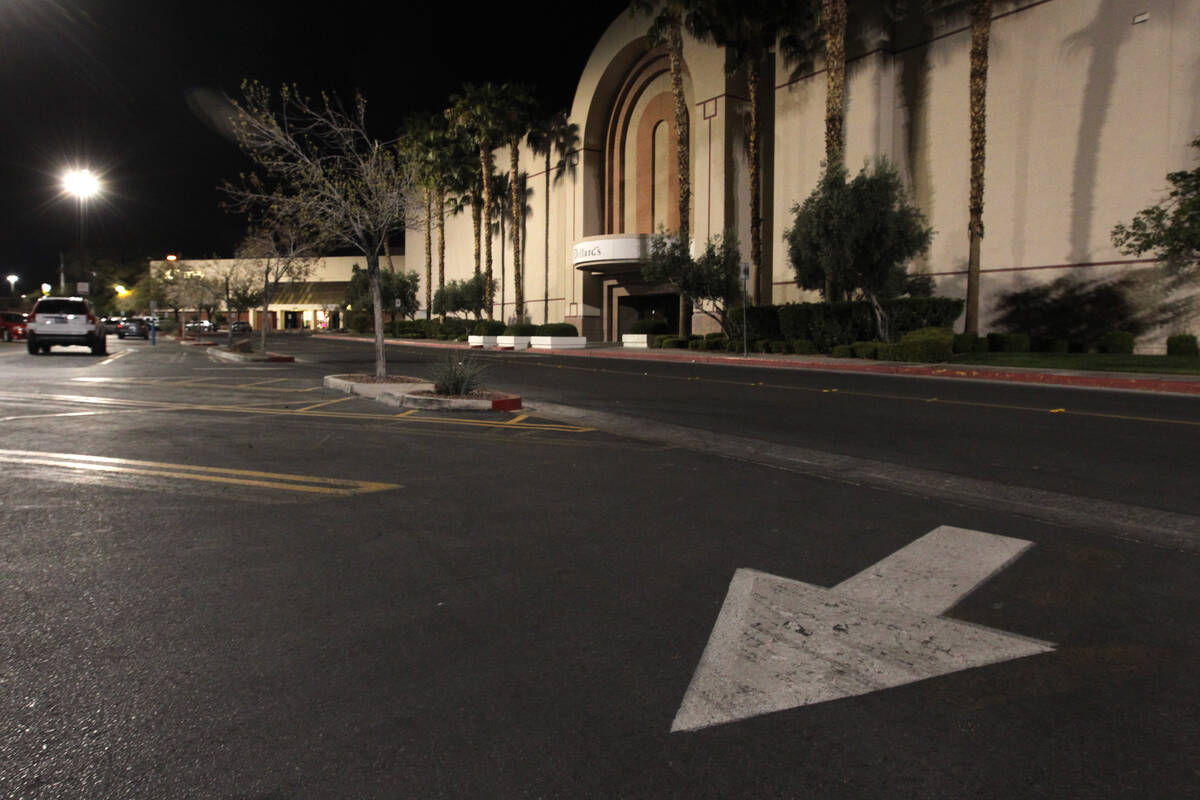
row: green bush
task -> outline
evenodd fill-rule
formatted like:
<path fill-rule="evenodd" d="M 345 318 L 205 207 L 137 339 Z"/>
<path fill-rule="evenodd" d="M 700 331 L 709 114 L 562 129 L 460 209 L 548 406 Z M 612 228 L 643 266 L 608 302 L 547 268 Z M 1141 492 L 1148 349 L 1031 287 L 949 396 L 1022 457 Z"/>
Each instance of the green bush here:
<path fill-rule="evenodd" d="M 987 334 L 988 352 L 1021 353 L 1030 352 L 1030 338 L 1028 334 L 991 332 Z"/>
<path fill-rule="evenodd" d="M 579 335 L 577 328 L 573 324 L 567 323 L 547 323 L 536 326 L 536 335 L 541 336 L 576 337 Z"/>
<path fill-rule="evenodd" d="M 931 327 L 909 332 L 902 337 L 898 347 L 899 360 L 926 363 L 936 363 L 948 360 L 953 352 L 953 331 L 949 328 Z"/>
<path fill-rule="evenodd" d="M 515 323 L 507 326 L 504 330 L 503 335 L 510 336 L 531 336 L 535 335 L 537 327 L 536 325 L 525 323 Z"/>
<path fill-rule="evenodd" d="M 364 334 L 372 330 L 373 325 L 370 316 L 364 313 L 351 315 L 350 322 L 350 329 L 356 333 Z"/>
<path fill-rule="evenodd" d="M 964 353 L 987 352 L 988 348 L 988 341 L 986 338 L 967 333 L 955 334 L 952 347 L 954 353 Z"/>
<path fill-rule="evenodd" d="M 697 338 L 693 338 L 688 341 L 687 346 L 689 350 L 702 350 L 704 345 L 704 340 Z"/>
<path fill-rule="evenodd" d="M 799 354 L 811 355 L 819 352 L 817 347 L 813 341 L 808 339 L 794 339 L 790 341 L 790 351 Z"/>
<path fill-rule="evenodd" d="M 1070 351 L 1070 343 L 1065 339 L 1051 339 L 1035 338 L 1031 337 L 1030 347 L 1032 352 L 1061 353 L 1066 353 Z"/>
<path fill-rule="evenodd" d="M 995 327 L 1001 331 L 1024 334 L 1036 340 L 1049 341 L 1064 339 L 1085 353 L 1097 347 L 1105 335 L 1113 329 L 1128 331 L 1136 335 L 1144 332 L 1145 322 L 1135 309 L 1128 295 L 1133 286 L 1131 279 L 1086 281 L 1067 275 L 1047 284 L 1042 284 L 1002 294 L 995 304 Z M 1004 350 L 1000 352 L 1027 352 L 1023 350 Z"/>
<path fill-rule="evenodd" d="M 674 334 L 667 333 L 669 334 L 663 334 L 655 335 L 652 344 L 654 348 L 663 348 L 668 346 L 667 342 L 676 338 Z"/>
<path fill-rule="evenodd" d="M 629 332 L 633 334 L 653 335 L 670 334 L 670 329 L 666 320 L 655 318 L 648 319 L 640 319 L 634 322 Z"/>
<path fill-rule="evenodd" d="M 758 353 L 765 353 L 769 352 L 770 344 L 772 340 L 768 339 L 759 339 L 752 342 L 751 347 L 751 351 Z"/>
<path fill-rule="evenodd" d="M 1168 355 L 1179 356 L 1186 356 L 1195 357 L 1200 356 L 1200 347 L 1198 347 L 1197 337 L 1189 334 L 1175 334 L 1168 337 L 1166 344 Z"/>
<path fill-rule="evenodd" d="M 876 359 L 882 361 L 897 361 L 901 360 L 901 349 L 899 344 L 891 343 L 880 343 L 876 349 Z"/>
<path fill-rule="evenodd" d="M 735 352 L 739 353 L 743 351 L 743 343 L 741 339 L 727 339 L 724 344 L 724 349 L 728 352 Z"/>
<path fill-rule="evenodd" d="M 1101 353 L 1119 354 L 1132 355 L 1134 348 L 1134 342 L 1135 338 L 1133 334 L 1126 331 L 1110 331 L 1101 338 L 1098 348 Z"/>
<path fill-rule="evenodd" d="M 673 336 L 656 337 L 656 347 L 668 349 L 684 349 L 689 347 L 689 340 Z"/>
<path fill-rule="evenodd" d="M 835 358 L 854 358 L 853 348 L 849 345 L 835 345 L 831 351 L 831 355 Z"/>
<path fill-rule="evenodd" d="M 747 333 L 747 338 L 751 341 L 762 339 L 774 339 L 781 338 L 779 312 L 780 306 L 765 306 L 746 306 L 745 311 L 745 326 Z M 730 338 L 739 339 L 743 338 L 743 307 L 734 305 L 726 314 L 726 326 L 729 332 Z"/>
<path fill-rule="evenodd" d="M 876 359 L 876 351 L 880 342 L 874 341 L 861 341 L 850 344 L 855 358 L 872 359 Z"/>
<path fill-rule="evenodd" d="M 773 340 L 769 342 L 769 348 L 771 353 L 780 354 L 786 353 L 790 350 L 787 342 L 782 340 Z"/>
<path fill-rule="evenodd" d="M 470 332 L 475 335 L 492 336 L 497 336 L 505 333 L 507 326 L 502 321 L 496 320 L 480 320 L 475 322 Z"/>
<path fill-rule="evenodd" d="M 876 339 L 878 334 L 874 313 L 869 302 L 863 301 L 832 303 L 795 303 L 778 306 L 779 327 L 783 338 L 791 340 L 803 339 L 813 341 L 819 352 L 828 352 L 835 345 Z M 899 337 L 913 330 L 929 327 L 949 327 L 962 314 L 964 300 L 939 297 L 919 298 L 906 297 L 882 301 L 881 305 L 889 320 L 889 329 L 892 337 Z"/>
<path fill-rule="evenodd" d="M 703 341 L 703 350 L 708 351 L 721 351 L 725 349 L 726 345 L 726 340 L 723 338 L 706 338 Z"/>

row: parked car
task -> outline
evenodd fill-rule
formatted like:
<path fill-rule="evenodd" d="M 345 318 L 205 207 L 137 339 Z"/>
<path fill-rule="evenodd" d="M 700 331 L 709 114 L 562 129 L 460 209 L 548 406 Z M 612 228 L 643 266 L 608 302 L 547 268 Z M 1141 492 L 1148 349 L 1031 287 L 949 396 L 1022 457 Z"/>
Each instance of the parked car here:
<path fill-rule="evenodd" d="M 216 330 L 216 326 L 210 320 L 196 320 L 186 324 L 185 328 L 187 331 L 198 332 L 211 332 Z"/>
<path fill-rule="evenodd" d="M 48 353 L 52 345 L 73 345 L 90 347 L 93 355 L 107 355 L 106 336 L 102 320 L 93 314 L 87 300 L 81 297 L 44 297 L 38 300 L 30 314 L 26 325 L 27 347 L 29 354 Z"/>
<path fill-rule="evenodd" d="M 0 340 L 5 341 L 10 341 L 24 339 L 26 335 L 26 314 L 15 312 L 0 312 Z"/>
<path fill-rule="evenodd" d="M 231 324 L 230 329 L 233 334 L 243 333 L 249 333 L 253 331 L 250 323 L 246 321 L 236 321 Z"/>
<path fill-rule="evenodd" d="M 117 335 L 120 340 L 129 337 L 138 337 L 149 339 L 150 333 L 150 323 L 146 318 L 136 317 L 131 317 L 120 320 L 117 329 Z"/>
<path fill-rule="evenodd" d="M 103 322 L 106 333 L 117 333 L 118 326 L 121 321 L 121 317 L 104 317 Z"/>

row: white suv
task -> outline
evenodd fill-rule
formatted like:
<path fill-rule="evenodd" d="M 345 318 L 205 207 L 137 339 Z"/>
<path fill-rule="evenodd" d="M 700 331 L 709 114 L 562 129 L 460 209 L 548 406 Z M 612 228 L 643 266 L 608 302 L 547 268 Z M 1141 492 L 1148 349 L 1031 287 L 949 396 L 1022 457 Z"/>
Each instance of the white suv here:
<path fill-rule="evenodd" d="M 49 353 L 51 345 L 77 345 L 90 347 L 93 355 L 107 355 L 106 334 L 102 320 L 94 315 L 85 299 L 78 297 L 44 297 L 37 302 L 28 317 L 26 331 L 28 354 Z"/>

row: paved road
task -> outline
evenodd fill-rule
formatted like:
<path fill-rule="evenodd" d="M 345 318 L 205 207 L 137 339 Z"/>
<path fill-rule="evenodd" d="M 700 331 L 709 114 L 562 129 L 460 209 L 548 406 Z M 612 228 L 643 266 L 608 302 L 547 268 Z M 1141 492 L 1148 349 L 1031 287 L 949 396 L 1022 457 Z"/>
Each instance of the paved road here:
<path fill-rule="evenodd" d="M 0 795 L 8 797 L 1133 797 L 1188 796 L 1199 777 L 1197 554 L 999 508 L 738 459 L 526 414 L 411 415 L 321 388 L 321 374 L 366 370 L 370 348 L 282 337 L 276 344 L 306 360 L 296 365 L 220 364 L 197 348 L 114 341 L 108 360 L 64 351 L 31 359 L 17 345 L 0 349 L 0 455 L 10 477 L 0 498 L 0 583 L 5 599 L 0 642 Z M 839 587 L 943 525 L 1032 542 L 941 616 L 1053 645 L 1049 652 L 686 732 L 670 732 L 740 568 L 821 587 Z M 786 390 L 758 386 L 757 372 L 673 373 L 522 357 L 495 364 L 497 386 L 601 413 L 629 403 L 628 415 L 743 435 L 747 423 L 770 445 L 820 450 L 855 423 L 896 432 L 883 450 L 869 450 L 865 437 L 841 446 L 852 456 L 934 471 L 954 462 L 933 442 L 909 457 L 903 443 L 962 424 L 1033 429 L 1027 438 L 1070 450 L 1061 421 L 1165 448 L 1162 457 L 1187 467 L 1181 432 L 1196 411 L 1173 400 L 1089 393 L 1030 394 L 1028 404 L 1116 417 L 998 409 L 965 403 L 979 387 L 935 391 L 955 402 L 918 402 L 926 383 L 852 384 L 836 376 L 769 376 Z M 975 480 L 1002 473 L 1018 484 L 1034 482 L 998 431 L 969 450 Z M 1086 486 L 1085 499 L 1170 511 L 1178 523 L 1196 512 L 1196 497 L 1157 499 L 1148 483 L 1131 476 L 1129 495 Z M 833 671 L 900 658 L 897 650 L 874 641 Z M 432 351 L 396 349 L 393 372 L 422 370 Z M 1033 464 L 1075 465 L 1079 456 L 1034 451 Z M 1090 451 L 1103 475 L 1121 470 L 1101 457 L 1120 448 L 1096 445 Z M 1138 450 L 1122 456 L 1128 466 L 1152 462 Z M 746 610 L 744 635 L 754 637 L 758 618 Z M 1065 495 L 1076 487 L 1069 474 L 1052 487 Z"/>

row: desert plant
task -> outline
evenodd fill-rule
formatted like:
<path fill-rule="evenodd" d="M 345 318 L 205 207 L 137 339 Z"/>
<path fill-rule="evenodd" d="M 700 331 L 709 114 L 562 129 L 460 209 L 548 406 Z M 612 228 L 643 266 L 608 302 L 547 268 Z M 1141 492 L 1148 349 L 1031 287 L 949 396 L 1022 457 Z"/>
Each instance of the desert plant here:
<path fill-rule="evenodd" d="M 430 376 L 434 384 L 434 392 L 439 395 L 458 396 L 470 394 L 480 388 L 481 381 L 487 370 L 487 365 L 470 356 L 461 357 L 457 352 L 451 352 L 431 365 Z"/>

